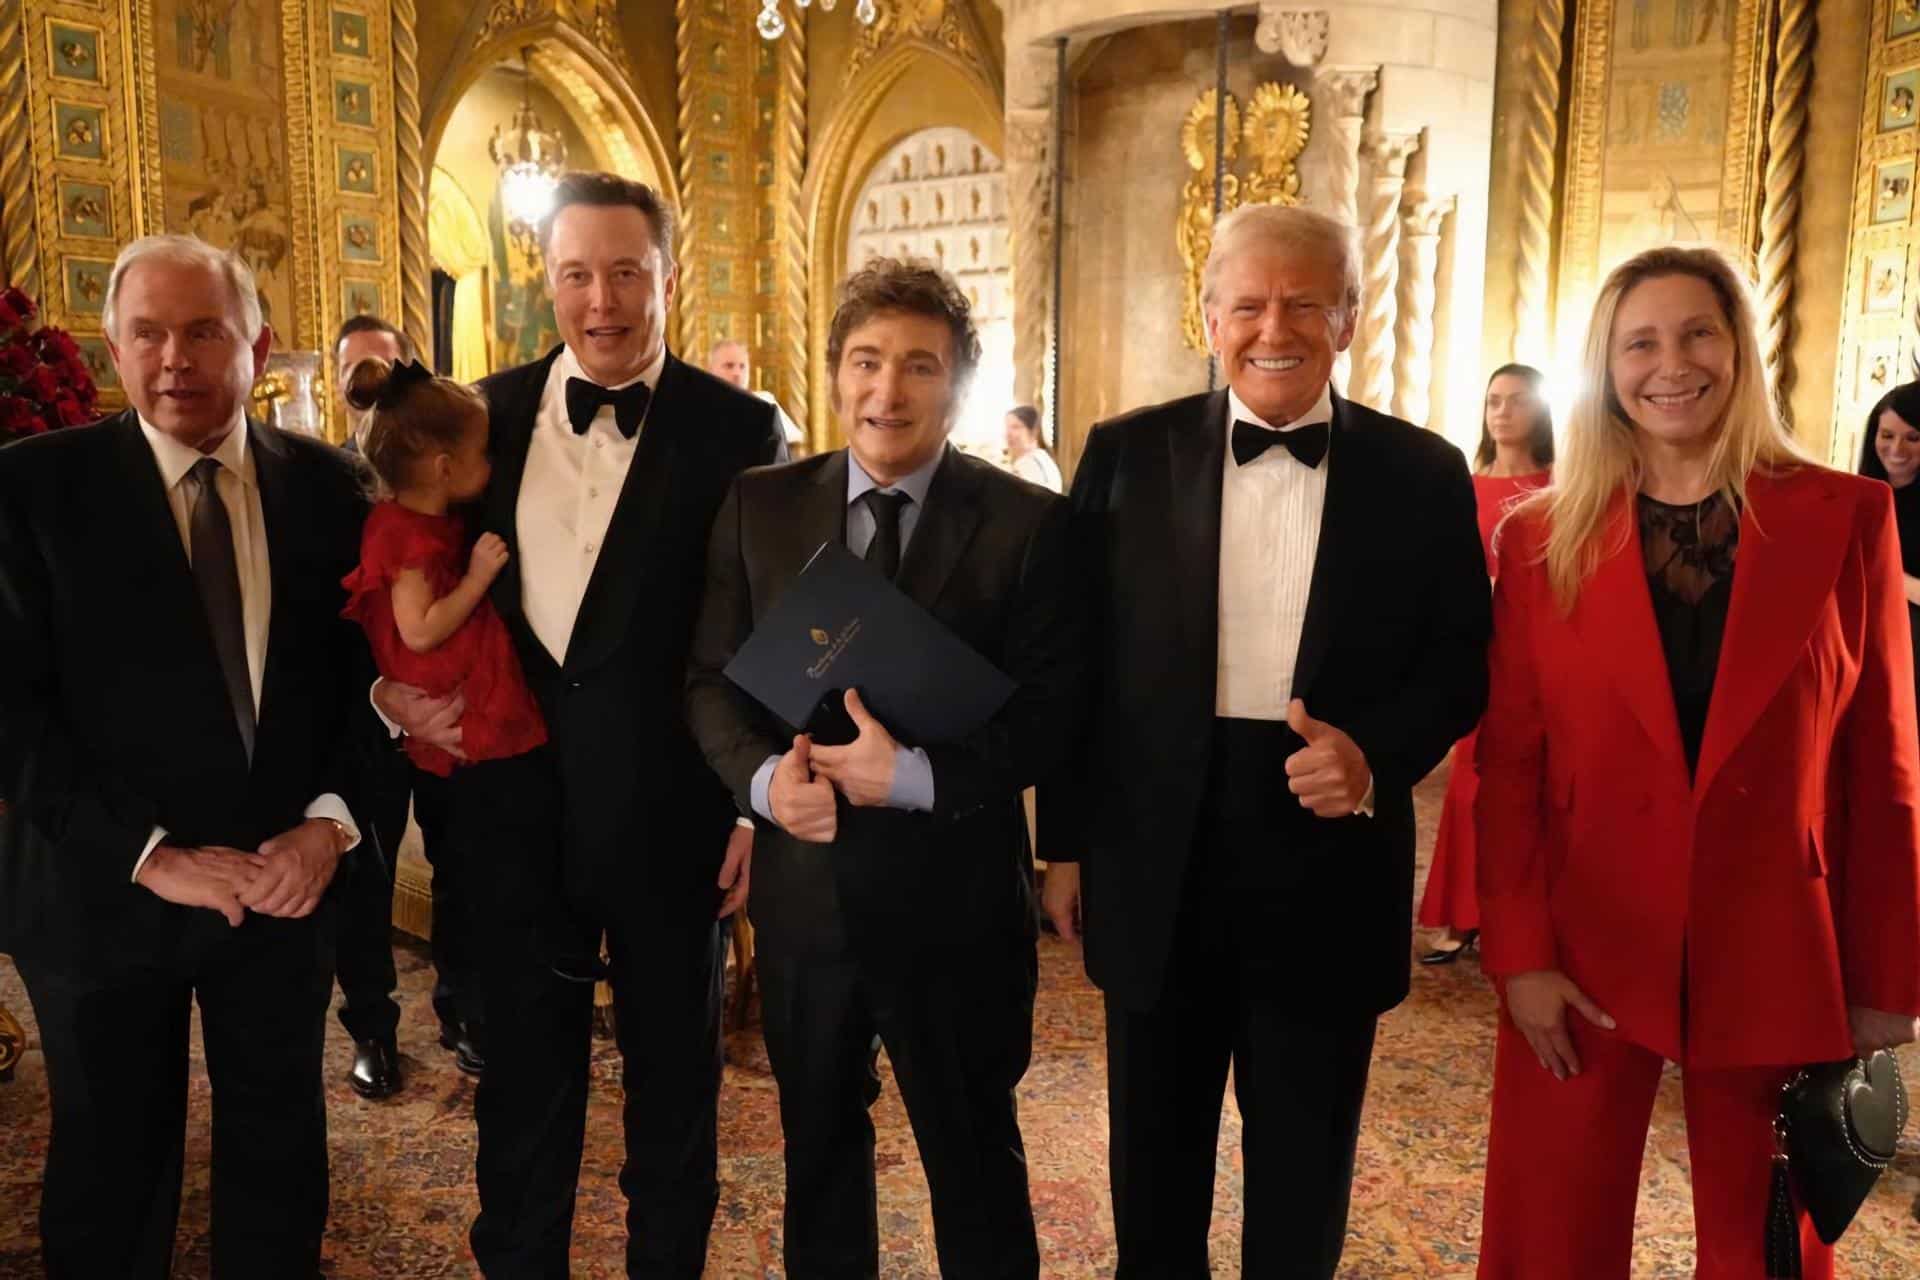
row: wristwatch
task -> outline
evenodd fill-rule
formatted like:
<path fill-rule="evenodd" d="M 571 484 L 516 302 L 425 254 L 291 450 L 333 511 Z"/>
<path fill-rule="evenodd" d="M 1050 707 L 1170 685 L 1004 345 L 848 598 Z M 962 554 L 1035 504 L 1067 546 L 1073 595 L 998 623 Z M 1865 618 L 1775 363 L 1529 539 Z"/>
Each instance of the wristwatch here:
<path fill-rule="evenodd" d="M 351 837 L 349 828 L 336 818 L 320 816 L 315 819 L 329 824 L 334 830 L 338 839 L 338 847 L 337 852 L 342 854 L 347 850 Z"/>

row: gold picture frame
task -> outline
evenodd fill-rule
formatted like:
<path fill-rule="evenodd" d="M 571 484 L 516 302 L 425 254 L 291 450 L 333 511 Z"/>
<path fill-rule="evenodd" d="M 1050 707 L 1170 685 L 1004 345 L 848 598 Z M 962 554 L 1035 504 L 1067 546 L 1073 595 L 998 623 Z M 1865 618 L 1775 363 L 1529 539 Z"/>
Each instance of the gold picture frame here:
<path fill-rule="evenodd" d="M 1557 280 L 1557 335 L 1563 347 L 1584 331 L 1593 295 L 1607 269 L 1637 250 L 1660 242 L 1711 241 L 1749 260 L 1758 239 L 1767 86 L 1768 6 L 1742 3 L 1708 7 L 1598 0 L 1578 8 L 1571 82 L 1584 88 L 1572 98 L 1568 120 L 1566 188 Z"/>

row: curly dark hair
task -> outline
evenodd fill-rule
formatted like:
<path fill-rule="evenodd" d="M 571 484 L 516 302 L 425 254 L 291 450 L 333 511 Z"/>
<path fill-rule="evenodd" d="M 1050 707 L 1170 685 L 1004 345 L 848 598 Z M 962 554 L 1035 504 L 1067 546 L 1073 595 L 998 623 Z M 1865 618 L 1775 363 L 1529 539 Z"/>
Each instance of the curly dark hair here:
<path fill-rule="evenodd" d="M 856 328 L 882 312 L 896 312 L 929 317 L 946 323 L 953 338 L 953 379 L 956 397 L 963 394 L 979 364 L 981 347 L 967 298 L 952 277 L 924 260 L 876 257 L 843 280 L 828 335 L 826 352 L 830 378 L 837 376 L 847 337 Z"/>
<path fill-rule="evenodd" d="M 636 208 L 647 218 L 660 253 L 663 268 L 671 268 L 675 264 L 676 213 L 663 195 L 648 184 L 605 172 L 573 171 L 562 175 L 558 181 L 550 210 L 541 218 L 537 228 L 538 242 L 544 258 L 549 249 L 554 222 L 560 212 L 572 205 Z"/>

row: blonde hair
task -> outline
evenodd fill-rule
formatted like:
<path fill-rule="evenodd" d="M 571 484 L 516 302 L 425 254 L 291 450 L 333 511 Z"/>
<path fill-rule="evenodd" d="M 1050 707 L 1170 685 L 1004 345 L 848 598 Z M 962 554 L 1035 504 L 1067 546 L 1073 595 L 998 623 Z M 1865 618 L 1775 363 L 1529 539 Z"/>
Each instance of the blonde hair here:
<path fill-rule="evenodd" d="M 1755 307 L 1745 277 L 1733 261 L 1717 248 L 1666 246 L 1645 250 L 1617 266 L 1608 276 L 1595 301 L 1583 348 L 1581 383 L 1565 426 L 1564 443 L 1549 487 L 1523 504 L 1523 509 L 1544 512 L 1548 528 L 1544 558 L 1557 603 L 1570 612 L 1582 585 L 1614 547 L 1602 546 L 1608 515 L 1620 494 L 1638 491 L 1644 473 L 1637 429 L 1620 404 L 1612 383 L 1610 361 L 1614 324 L 1621 301 L 1633 289 L 1654 277 L 1689 276 L 1707 283 L 1718 299 L 1736 346 L 1734 380 L 1709 459 L 1710 487 L 1738 507 L 1745 506 L 1747 477 L 1756 468 L 1787 469 L 1811 463 L 1784 425 L 1760 355 Z"/>
<path fill-rule="evenodd" d="M 1361 272 L 1354 227 L 1302 206 L 1244 205 L 1223 216 L 1217 224 L 1201 277 L 1201 301 L 1211 305 L 1222 266 L 1236 254 L 1254 248 L 1280 249 L 1329 260 L 1337 266 L 1342 282 L 1342 304 L 1347 319 L 1357 313 L 1361 289 Z"/>
<path fill-rule="evenodd" d="M 183 234 L 153 234 L 131 241 L 120 250 L 110 273 L 102 308 L 102 328 L 107 335 L 117 337 L 119 302 L 124 279 L 132 268 L 148 260 L 205 269 L 221 278 L 229 292 L 240 337 L 250 345 L 257 340 L 265 323 L 255 278 L 247 263 L 236 253 L 214 247 L 194 236 Z"/>

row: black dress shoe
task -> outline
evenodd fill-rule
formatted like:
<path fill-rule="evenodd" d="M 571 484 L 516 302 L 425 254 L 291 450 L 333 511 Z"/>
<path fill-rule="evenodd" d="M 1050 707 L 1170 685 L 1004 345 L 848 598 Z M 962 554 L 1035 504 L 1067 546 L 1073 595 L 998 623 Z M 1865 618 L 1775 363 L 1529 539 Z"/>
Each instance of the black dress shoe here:
<path fill-rule="evenodd" d="M 356 1042 L 356 1057 L 348 1078 L 349 1085 L 359 1096 L 369 1099 L 383 1099 L 393 1096 L 401 1089 L 402 1077 L 396 1045 L 390 1040 L 373 1039 Z"/>
<path fill-rule="evenodd" d="M 483 1074 L 485 1065 L 484 1059 L 476 1039 L 467 1028 L 453 1024 L 443 1023 L 441 1027 L 440 1046 L 453 1052 L 457 1068 L 466 1075 L 477 1077 Z"/>
<path fill-rule="evenodd" d="M 1420 957 L 1419 963 L 1425 966 L 1436 966 L 1452 964 L 1464 954 L 1476 946 L 1479 931 L 1475 929 L 1467 932 L 1457 946 L 1449 948 L 1437 948 L 1428 952 Z"/>

